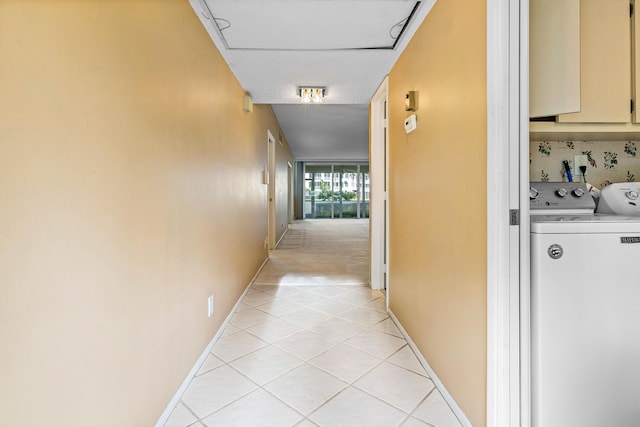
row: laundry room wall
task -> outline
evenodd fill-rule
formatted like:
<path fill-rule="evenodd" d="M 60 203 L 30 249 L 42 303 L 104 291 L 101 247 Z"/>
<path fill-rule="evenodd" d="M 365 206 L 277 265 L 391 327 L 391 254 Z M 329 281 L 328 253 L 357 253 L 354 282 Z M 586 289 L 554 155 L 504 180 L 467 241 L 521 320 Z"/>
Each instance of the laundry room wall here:
<path fill-rule="evenodd" d="M 472 424 L 477 427 L 485 426 L 486 388 L 486 294 L 487 290 L 486 185 L 486 2 L 474 0 L 437 1 L 389 74 L 389 216 L 390 220 L 389 285 L 390 307 Z M 417 129 L 409 134 L 405 134 L 404 120 L 411 112 L 404 111 L 406 91 L 418 91 Z"/>
<path fill-rule="evenodd" d="M 267 128 L 276 136 L 281 132 L 270 105 L 255 105 L 253 113 L 244 113 L 242 106 L 244 92 L 186 0 L 136 0 L 106 1 L 60 0 L 37 1 L 0 0 L 0 393 L 0 426 L 133 427 L 153 426 L 268 254 L 263 245 L 267 230 L 267 187 L 262 181 L 267 155 Z M 215 295 L 215 314 L 207 318 L 207 296 Z"/>
<path fill-rule="evenodd" d="M 635 182 L 640 180 L 640 156 L 638 152 L 640 141 L 594 141 L 562 140 L 558 141 L 530 141 L 530 181 L 566 182 L 567 178 L 563 164 L 564 159 L 570 162 L 573 180 L 582 182 L 582 176 L 573 166 L 574 155 L 579 154 L 587 155 L 589 162 L 586 175 L 586 181 L 598 188 L 617 182 Z"/>

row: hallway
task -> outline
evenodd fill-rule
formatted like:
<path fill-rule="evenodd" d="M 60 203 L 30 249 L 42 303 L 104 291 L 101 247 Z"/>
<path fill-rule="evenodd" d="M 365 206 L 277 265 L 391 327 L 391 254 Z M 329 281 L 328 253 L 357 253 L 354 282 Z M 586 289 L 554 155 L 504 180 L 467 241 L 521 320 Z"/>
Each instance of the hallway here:
<path fill-rule="evenodd" d="M 383 292 L 370 290 L 368 283 L 369 257 L 369 223 L 365 220 L 306 220 L 293 223 L 285 236 L 230 317 L 230 321 L 181 398 L 164 427 L 209 426 L 430 426 L 444 427 L 460 425 L 387 312 Z"/>

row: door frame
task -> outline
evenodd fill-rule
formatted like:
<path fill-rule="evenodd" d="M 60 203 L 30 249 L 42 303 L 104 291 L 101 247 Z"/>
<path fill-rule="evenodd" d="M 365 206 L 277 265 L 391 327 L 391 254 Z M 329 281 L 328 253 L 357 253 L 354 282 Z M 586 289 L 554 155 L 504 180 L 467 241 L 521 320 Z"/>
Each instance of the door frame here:
<path fill-rule="evenodd" d="M 294 216 L 294 174 L 293 165 L 291 161 L 287 161 L 287 167 L 288 165 L 287 174 L 287 185 L 288 189 L 287 202 L 287 224 L 292 224 Z"/>
<path fill-rule="evenodd" d="M 487 0 L 487 392 L 487 425 L 502 427 L 515 426 L 526 427 L 530 425 L 529 397 L 529 330 L 527 296 L 529 285 L 529 232 L 528 189 L 529 182 L 528 73 L 528 0 Z"/>
<path fill-rule="evenodd" d="M 370 282 L 372 289 L 386 289 L 386 307 L 389 308 L 389 296 L 390 290 L 388 276 L 389 265 L 388 252 L 389 238 L 388 175 L 388 144 L 389 140 L 388 119 L 388 76 L 386 76 L 372 98 L 370 105 L 371 128 L 370 160 L 369 168 L 370 174 L 370 195 L 369 200 L 370 206 L 370 235 L 371 247 Z"/>
<path fill-rule="evenodd" d="M 267 250 L 275 250 L 276 209 L 275 208 L 275 145 L 275 138 L 270 130 L 267 128 L 267 156 L 266 173 L 267 195 Z"/>

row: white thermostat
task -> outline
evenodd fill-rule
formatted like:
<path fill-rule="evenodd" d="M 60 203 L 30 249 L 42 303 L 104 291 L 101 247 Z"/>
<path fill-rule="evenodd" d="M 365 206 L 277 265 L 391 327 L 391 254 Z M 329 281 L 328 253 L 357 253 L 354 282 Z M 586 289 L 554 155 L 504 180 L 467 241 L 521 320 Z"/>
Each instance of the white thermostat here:
<path fill-rule="evenodd" d="M 412 114 L 404 120 L 404 123 L 405 131 L 407 134 L 415 130 L 417 126 L 417 118 L 415 114 Z"/>

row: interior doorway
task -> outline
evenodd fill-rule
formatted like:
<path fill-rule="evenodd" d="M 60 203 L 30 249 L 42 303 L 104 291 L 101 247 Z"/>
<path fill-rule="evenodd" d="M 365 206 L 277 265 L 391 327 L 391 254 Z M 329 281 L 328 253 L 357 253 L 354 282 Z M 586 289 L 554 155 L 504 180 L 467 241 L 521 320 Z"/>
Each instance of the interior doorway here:
<path fill-rule="evenodd" d="M 292 224 L 294 217 L 294 188 L 293 169 L 293 165 L 289 160 L 287 163 L 288 168 L 287 171 L 287 186 L 288 190 L 287 203 L 287 224 Z"/>
<path fill-rule="evenodd" d="M 370 219 L 371 241 L 371 289 L 387 289 L 386 296 L 387 309 L 389 302 L 388 258 L 389 211 L 388 206 L 388 117 L 387 103 L 388 99 L 388 77 L 383 82 L 374 95 L 371 102 L 371 127 L 370 131 L 371 145 L 370 149 L 371 153 L 370 164 L 371 178 L 371 215 Z"/>
<path fill-rule="evenodd" d="M 264 180 L 267 185 L 267 200 L 268 204 L 267 215 L 267 248 L 271 250 L 275 249 L 275 228 L 276 216 L 274 199 L 275 197 L 275 138 L 269 129 L 267 131 L 267 162 Z"/>

